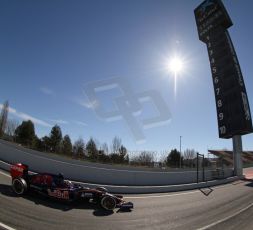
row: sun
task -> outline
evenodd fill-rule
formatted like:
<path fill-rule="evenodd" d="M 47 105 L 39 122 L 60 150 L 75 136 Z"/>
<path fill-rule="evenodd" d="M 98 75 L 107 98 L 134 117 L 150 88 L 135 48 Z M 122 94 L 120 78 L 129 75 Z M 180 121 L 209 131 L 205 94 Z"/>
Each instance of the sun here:
<path fill-rule="evenodd" d="M 183 69 L 183 62 L 180 58 L 176 57 L 173 57 L 169 62 L 169 70 L 176 74 L 182 71 Z"/>
<path fill-rule="evenodd" d="M 169 71 L 173 73 L 174 81 L 174 92 L 176 98 L 177 92 L 177 79 L 180 74 L 178 73 L 183 72 L 184 68 L 184 64 L 183 59 L 177 56 L 175 56 L 170 59 L 169 59 L 168 63 L 168 67 Z"/>

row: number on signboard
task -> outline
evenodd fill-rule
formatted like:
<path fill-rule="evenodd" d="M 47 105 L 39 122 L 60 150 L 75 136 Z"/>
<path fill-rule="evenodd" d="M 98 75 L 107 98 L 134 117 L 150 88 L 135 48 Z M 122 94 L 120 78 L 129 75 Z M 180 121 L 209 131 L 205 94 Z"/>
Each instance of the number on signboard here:
<path fill-rule="evenodd" d="M 222 100 L 221 99 L 217 101 L 217 104 L 219 108 L 222 107 L 223 103 L 222 105 Z"/>
<path fill-rule="evenodd" d="M 224 125 L 219 128 L 221 134 L 225 134 L 226 132 L 226 126 Z"/>
<path fill-rule="evenodd" d="M 224 114 L 223 113 L 219 113 L 219 120 L 223 120 L 224 118 Z"/>

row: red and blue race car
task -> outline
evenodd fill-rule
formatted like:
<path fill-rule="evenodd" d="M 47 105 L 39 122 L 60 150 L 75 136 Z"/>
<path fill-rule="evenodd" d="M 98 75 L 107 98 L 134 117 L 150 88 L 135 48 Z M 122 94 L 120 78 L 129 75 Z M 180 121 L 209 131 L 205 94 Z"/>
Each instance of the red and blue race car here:
<path fill-rule="evenodd" d="M 133 203 L 124 201 L 122 195 L 116 195 L 108 193 L 107 189 L 103 187 L 91 188 L 85 187 L 80 184 L 65 180 L 62 174 L 57 175 L 48 173 L 42 173 L 32 174 L 28 173 L 28 166 L 24 164 L 18 163 L 11 166 L 10 172 L 12 179 L 12 187 L 14 191 L 17 195 L 22 195 L 28 192 L 35 192 L 48 197 L 56 198 L 57 200 L 68 201 L 77 201 L 77 200 L 96 203 L 106 210 L 112 210 L 116 208 L 125 209 L 133 209 Z"/>

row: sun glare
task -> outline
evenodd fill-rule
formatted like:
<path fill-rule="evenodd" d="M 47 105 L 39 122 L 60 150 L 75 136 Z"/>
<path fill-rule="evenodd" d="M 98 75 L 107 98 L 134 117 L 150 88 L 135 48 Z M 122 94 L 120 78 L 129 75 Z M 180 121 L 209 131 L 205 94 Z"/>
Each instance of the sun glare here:
<path fill-rule="evenodd" d="M 183 67 L 183 65 L 182 60 L 177 57 L 175 57 L 171 59 L 169 63 L 169 67 L 170 71 L 174 72 L 172 73 L 177 73 L 181 71 L 182 71 Z"/>
<path fill-rule="evenodd" d="M 172 58 L 171 58 L 168 63 L 169 72 L 170 70 L 173 74 L 174 80 L 174 92 L 176 98 L 177 90 L 177 80 L 179 73 L 183 71 L 184 69 L 184 65 L 182 59 L 176 56 Z"/>

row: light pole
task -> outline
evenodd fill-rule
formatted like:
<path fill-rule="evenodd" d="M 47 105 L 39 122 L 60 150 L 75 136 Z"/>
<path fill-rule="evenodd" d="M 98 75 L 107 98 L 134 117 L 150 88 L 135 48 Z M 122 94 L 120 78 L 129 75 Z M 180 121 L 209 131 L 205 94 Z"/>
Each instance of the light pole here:
<path fill-rule="evenodd" d="M 180 169 L 181 167 L 181 140 L 182 136 L 180 136 Z"/>

